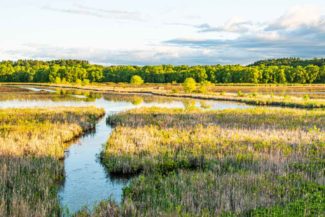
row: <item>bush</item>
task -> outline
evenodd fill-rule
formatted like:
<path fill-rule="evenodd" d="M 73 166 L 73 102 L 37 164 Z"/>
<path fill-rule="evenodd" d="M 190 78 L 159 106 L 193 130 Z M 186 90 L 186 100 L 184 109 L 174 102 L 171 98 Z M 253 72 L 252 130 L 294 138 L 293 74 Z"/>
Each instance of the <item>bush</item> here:
<path fill-rule="evenodd" d="M 196 88 L 196 81 L 192 78 L 188 78 L 184 81 L 183 86 L 184 90 L 186 93 L 190 93 L 194 91 Z"/>
<path fill-rule="evenodd" d="M 68 83 L 66 79 L 67 78 L 62 78 L 61 83 L 63 84 L 67 84 Z"/>
<path fill-rule="evenodd" d="M 238 91 L 237 94 L 238 97 L 244 97 L 244 93 L 242 91 Z"/>
<path fill-rule="evenodd" d="M 83 83 L 82 82 L 80 79 L 77 79 L 75 83 L 79 86 Z"/>
<path fill-rule="evenodd" d="M 82 81 L 82 85 L 89 85 L 90 84 L 90 80 L 89 79 L 85 79 Z"/>
<path fill-rule="evenodd" d="M 61 83 L 61 78 L 60 77 L 56 77 L 55 80 L 56 85 L 57 84 Z"/>
<path fill-rule="evenodd" d="M 201 82 L 199 87 L 198 92 L 201 93 L 206 94 L 208 91 L 208 89 L 211 84 L 209 81 L 205 81 Z"/>
<path fill-rule="evenodd" d="M 135 75 L 131 77 L 130 83 L 136 85 L 140 85 L 144 83 L 143 79 L 139 76 L 137 75 Z"/>

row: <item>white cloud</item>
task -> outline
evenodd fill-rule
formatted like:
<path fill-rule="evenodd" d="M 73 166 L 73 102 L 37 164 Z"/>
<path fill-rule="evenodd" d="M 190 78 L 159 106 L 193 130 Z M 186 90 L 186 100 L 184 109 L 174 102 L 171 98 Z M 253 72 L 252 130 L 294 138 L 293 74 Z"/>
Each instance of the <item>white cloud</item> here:
<path fill-rule="evenodd" d="M 211 49 L 209 50 L 222 52 L 226 55 L 232 54 L 240 54 L 242 60 L 246 59 L 249 60 L 252 56 L 256 59 L 283 57 L 300 57 L 304 58 L 321 57 L 325 57 L 325 19 L 317 8 L 313 7 L 302 6 L 292 8 L 282 16 L 272 21 L 261 23 L 254 23 L 241 18 L 234 18 L 230 20 L 223 25 L 215 27 L 208 24 L 198 25 L 194 26 L 201 34 L 201 36 L 193 39 L 183 38 L 176 38 L 165 41 L 166 44 L 172 46 Z M 206 33 L 214 33 L 231 33 L 236 35 L 234 38 L 220 39 L 220 36 L 207 35 Z"/>
<path fill-rule="evenodd" d="M 109 10 L 105 9 L 97 8 L 81 5 L 77 5 L 73 6 L 75 7 L 62 8 L 54 7 L 47 5 L 42 7 L 42 9 L 51 11 L 56 12 L 72 14 L 79 15 L 91 16 L 93 17 L 109 19 L 123 20 L 134 21 L 143 21 L 144 19 L 141 13 L 135 11 L 117 10 Z"/>
<path fill-rule="evenodd" d="M 215 27 L 208 24 L 203 24 L 195 26 L 199 29 L 199 32 L 229 32 L 240 33 L 244 33 L 251 30 L 253 27 L 254 29 L 253 23 L 242 18 L 238 17 L 233 17 L 224 24 L 225 25 L 217 26 Z"/>
<path fill-rule="evenodd" d="M 304 26 L 318 26 L 322 20 L 321 18 L 321 14 L 319 8 L 312 6 L 296 6 L 288 11 L 286 14 L 280 17 L 269 25 L 269 29 L 271 30 L 284 29 L 293 29 L 298 28 Z"/>
<path fill-rule="evenodd" d="M 121 65 L 125 64 L 140 65 L 174 64 L 189 64 L 193 65 L 198 64 L 212 64 L 216 63 L 214 54 L 211 54 L 211 50 L 202 48 L 198 49 L 184 47 L 164 46 L 157 46 L 145 49 L 129 50 L 98 49 L 72 47 L 74 48 L 68 48 L 52 46 L 44 44 L 24 44 L 24 45 L 10 49 L 0 49 L 0 59 L 40 59 L 44 60 L 55 59 L 84 59 L 95 63 L 107 65 Z"/>

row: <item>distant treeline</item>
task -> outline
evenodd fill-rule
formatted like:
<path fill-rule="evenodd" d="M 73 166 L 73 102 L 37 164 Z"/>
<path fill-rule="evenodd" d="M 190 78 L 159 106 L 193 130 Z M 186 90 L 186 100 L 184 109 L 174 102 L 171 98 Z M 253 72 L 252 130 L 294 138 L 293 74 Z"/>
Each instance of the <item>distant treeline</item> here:
<path fill-rule="evenodd" d="M 269 66 L 302 66 L 315 65 L 320 67 L 325 65 L 325 59 L 323 58 L 308 59 L 292 58 L 280 58 L 278 59 L 272 59 L 262 60 L 258 61 L 251 65 L 249 66 L 258 66 L 262 65 Z"/>
<path fill-rule="evenodd" d="M 325 83 L 325 68 L 324 59 L 303 60 L 292 58 L 287 59 L 280 59 L 260 61 L 249 66 L 235 65 L 223 65 L 191 66 L 183 65 L 177 66 L 169 65 L 147 66 L 106 66 L 91 64 L 87 61 L 75 60 L 62 60 L 44 61 L 30 60 L 4 61 L 0 62 L 0 82 L 35 82 L 76 83 L 83 82 L 87 83 L 92 82 L 130 82 L 132 75 L 139 75 L 146 83 L 170 83 L 174 82 L 181 83 L 187 78 L 192 77 L 198 82 L 207 81 L 214 83 Z"/>

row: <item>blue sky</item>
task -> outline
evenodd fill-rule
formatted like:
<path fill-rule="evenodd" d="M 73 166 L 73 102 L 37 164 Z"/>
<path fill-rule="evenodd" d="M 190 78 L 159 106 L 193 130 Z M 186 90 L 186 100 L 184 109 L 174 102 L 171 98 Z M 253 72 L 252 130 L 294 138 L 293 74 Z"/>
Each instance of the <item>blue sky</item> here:
<path fill-rule="evenodd" d="M 237 63 L 246 64 L 261 59 L 279 57 L 300 57 L 304 58 L 319 57 L 325 57 L 325 0 L 319 0 L 189 0 L 166 0 L 162 1 L 144 0 L 58 0 L 54 1 L 40 0 L 0 0 L 0 25 L 2 29 L 0 36 L 0 59 L 17 59 L 21 58 L 36 59 L 55 59 L 59 58 L 86 59 L 92 62 L 108 65 L 115 64 L 135 64 L 139 65 L 154 64 L 232 64 Z"/>

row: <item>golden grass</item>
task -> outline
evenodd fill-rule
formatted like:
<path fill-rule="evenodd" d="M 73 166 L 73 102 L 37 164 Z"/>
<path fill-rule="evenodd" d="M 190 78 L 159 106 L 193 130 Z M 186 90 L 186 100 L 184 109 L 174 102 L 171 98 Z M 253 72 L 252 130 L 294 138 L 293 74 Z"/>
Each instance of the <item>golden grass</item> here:
<path fill-rule="evenodd" d="M 212 160 L 221 160 L 227 158 L 241 159 L 241 158 L 269 160 L 277 163 L 292 159 L 304 159 L 314 152 L 324 153 L 325 149 L 325 110 L 311 111 L 292 109 L 271 109 L 265 108 L 243 109 L 234 109 L 219 111 L 202 112 L 198 110 L 186 111 L 178 109 L 143 108 L 133 110 L 109 117 L 108 121 L 116 126 L 107 144 L 103 157 L 109 170 L 114 173 L 132 173 L 142 171 L 151 171 L 168 163 L 171 168 L 203 166 L 205 165 L 193 165 L 201 161 L 205 164 Z"/>
<path fill-rule="evenodd" d="M 138 177 L 133 179 L 128 187 L 124 189 L 124 199 L 122 204 L 119 208 L 110 201 L 102 202 L 93 216 L 101 216 L 97 213 L 111 213 L 122 216 L 149 216 L 320 216 L 324 211 L 325 182 L 324 178 L 325 162 L 325 110 L 310 110 L 269 108 L 262 107 L 246 109 L 232 109 L 217 111 L 210 111 L 152 108 L 145 108 L 135 109 L 111 116 L 107 121 L 116 127 L 107 143 L 106 148 L 102 155 L 103 162 L 112 174 L 121 175 L 143 173 Z"/>
<path fill-rule="evenodd" d="M 59 159 L 63 158 L 65 149 L 69 142 L 86 131 L 94 127 L 95 121 L 99 118 L 104 115 L 104 110 L 93 107 L 76 108 L 60 107 L 59 108 L 37 109 L 0 109 L 0 216 L 21 217 L 40 216 L 61 216 L 61 210 L 57 195 L 60 184 L 64 178 L 63 169 L 63 163 Z"/>
<path fill-rule="evenodd" d="M 79 136 L 84 132 L 92 128 L 96 119 L 103 115 L 103 110 L 97 109 L 93 107 L 83 108 L 62 108 L 36 109 L 10 109 L 0 110 L 0 121 L 1 125 L 0 130 L 0 152 L 2 155 L 19 156 L 29 155 L 38 156 L 50 156 L 56 158 L 62 158 L 64 155 L 64 150 L 67 146 L 66 143 Z"/>

